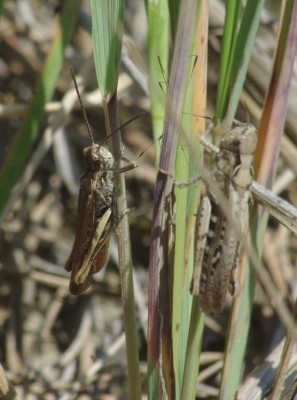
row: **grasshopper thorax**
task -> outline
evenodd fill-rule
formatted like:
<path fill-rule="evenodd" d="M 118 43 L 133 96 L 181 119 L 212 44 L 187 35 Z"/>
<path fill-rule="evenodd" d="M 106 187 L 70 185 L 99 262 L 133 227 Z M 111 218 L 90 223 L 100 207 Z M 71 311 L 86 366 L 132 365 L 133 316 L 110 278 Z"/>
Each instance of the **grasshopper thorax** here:
<path fill-rule="evenodd" d="M 86 161 L 87 169 L 96 170 L 109 170 L 113 168 L 114 166 L 114 158 L 110 152 L 104 147 L 100 145 L 96 144 L 93 144 L 93 145 L 84 149 L 84 156 Z"/>

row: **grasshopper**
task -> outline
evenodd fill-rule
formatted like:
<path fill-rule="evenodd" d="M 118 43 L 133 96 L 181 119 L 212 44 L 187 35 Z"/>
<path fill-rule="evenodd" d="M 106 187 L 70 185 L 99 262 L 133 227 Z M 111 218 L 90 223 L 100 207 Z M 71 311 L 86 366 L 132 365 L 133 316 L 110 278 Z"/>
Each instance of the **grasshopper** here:
<path fill-rule="evenodd" d="M 112 215 L 114 190 L 113 177 L 114 159 L 111 153 L 102 146 L 94 144 L 84 150 L 84 155 L 86 163 L 86 169 L 85 174 L 81 178 L 78 204 L 77 221 L 75 239 L 72 251 L 65 267 L 66 271 L 71 271 L 70 286 L 70 292 L 73 294 L 80 294 L 84 293 L 91 283 L 92 274 L 100 271 L 105 264 L 107 259 L 109 242 L 112 224 Z"/>
<path fill-rule="evenodd" d="M 232 220 L 238 223 L 237 230 L 233 229 L 232 225 L 220 207 L 218 199 L 209 187 L 202 195 L 196 221 L 195 234 L 195 249 L 194 268 L 190 291 L 195 296 L 199 296 L 199 303 L 202 310 L 207 313 L 217 313 L 223 311 L 228 291 L 233 297 L 238 291 L 238 266 L 241 260 L 242 250 L 241 239 L 236 232 L 240 231 L 242 236 L 246 235 L 248 227 L 249 215 L 250 188 L 253 178 L 253 157 L 257 142 L 256 129 L 250 124 L 244 124 L 236 122 L 235 127 L 224 135 L 221 141 L 211 173 L 211 177 L 218 188 L 227 198 L 228 207 L 232 216 Z"/>
<path fill-rule="evenodd" d="M 132 163 L 116 170 L 114 157 L 106 148 L 99 144 L 95 144 L 81 99 L 76 81 L 72 69 L 71 71 L 74 83 L 81 106 L 89 134 L 93 142 L 91 146 L 84 149 L 83 152 L 86 164 L 85 172 L 81 179 L 78 206 L 75 239 L 72 251 L 64 268 L 71 273 L 69 289 L 72 294 L 79 295 L 85 292 L 91 283 L 92 275 L 100 271 L 104 266 L 107 259 L 111 230 L 114 223 L 114 199 L 115 195 L 114 174 L 124 172 L 134 168 L 136 164 Z M 128 161 L 124 157 L 123 160 Z"/>

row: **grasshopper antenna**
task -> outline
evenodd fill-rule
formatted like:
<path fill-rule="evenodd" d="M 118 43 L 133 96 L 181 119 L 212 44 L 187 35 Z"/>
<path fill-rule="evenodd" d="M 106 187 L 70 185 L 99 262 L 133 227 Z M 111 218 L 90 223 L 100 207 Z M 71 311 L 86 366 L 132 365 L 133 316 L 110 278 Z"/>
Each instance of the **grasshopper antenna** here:
<path fill-rule="evenodd" d="M 133 117 L 117 128 L 111 133 L 104 138 L 100 143 L 100 146 L 108 139 L 112 136 L 117 132 L 132 122 L 140 117 L 146 113 L 144 111 L 139 113 Z"/>
<path fill-rule="evenodd" d="M 198 60 L 198 56 L 196 55 L 191 56 L 194 57 L 193 67 L 192 68 L 187 84 L 187 89 L 193 76 L 196 65 Z"/>
<path fill-rule="evenodd" d="M 213 121 L 213 118 L 208 116 L 199 115 L 191 113 L 183 112 L 184 115 L 190 115 L 194 117 L 207 119 L 208 120 Z"/>
<path fill-rule="evenodd" d="M 157 139 L 155 139 L 152 143 L 145 147 L 139 155 L 139 157 L 143 157 L 142 156 L 148 148 L 149 148 L 156 143 L 156 142 L 161 140 L 163 136 L 164 135 L 160 135 Z M 190 114 L 185 112 L 183 112 L 183 114 L 188 115 L 194 116 L 195 117 L 207 119 L 211 121 L 214 119 L 212 118 L 207 116 L 203 116 L 194 114 Z"/>
<path fill-rule="evenodd" d="M 167 87 L 168 81 L 168 77 L 166 75 L 165 70 L 162 63 L 160 56 L 158 56 L 158 61 L 163 78 L 163 79 L 162 83 L 160 80 L 158 83 L 161 90 L 165 97 L 166 97 L 166 95 L 165 91 L 163 87 L 163 85 L 164 83 Z"/>
<path fill-rule="evenodd" d="M 71 74 L 79 101 L 83 115 L 85 122 L 86 123 L 88 132 L 93 144 L 95 143 L 93 134 L 92 133 L 90 125 L 88 121 L 85 109 L 82 102 L 77 83 L 74 73 L 73 69 L 74 68 L 70 67 Z M 104 142 L 114 134 L 133 121 L 141 116 L 145 114 L 145 112 L 141 112 L 135 116 L 116 129 L 110 134 L 105 137 L 100 143 L 100 147 Z"/>
<path fill-rule="evenodd" d="M 165 70 L 162 63 L 160 56 L 158 56 L 158 61 L 163 77 L 165 83 L 169 82 L 168 81 L 168 77 L 166 75 Z"/>
<path fill-rule="evenodd" d="M 77 83 L 72 66 L 70 66 L 70 69 L 76 92 L 78 97 L 81 108 L 85 122 L 86 123 L 88 132 L 93 144 L 95 143 L 94 141 L 94 137 L 91 130 L 87 117 L 85 109 L 83 105 L 82 101 L 78 87 Z"/>
<path fill-rule="evenodd" d="M 142 156 L 145 152 L 147 149 L 148 149 L 158 141 L 160 141 L 162 139 L 163 135 L 161 135 L 156 139 L 152 142 L 152 143 L 145 147 L 143 151 L 139 154 L 139 157 L 143 157 Z"/>

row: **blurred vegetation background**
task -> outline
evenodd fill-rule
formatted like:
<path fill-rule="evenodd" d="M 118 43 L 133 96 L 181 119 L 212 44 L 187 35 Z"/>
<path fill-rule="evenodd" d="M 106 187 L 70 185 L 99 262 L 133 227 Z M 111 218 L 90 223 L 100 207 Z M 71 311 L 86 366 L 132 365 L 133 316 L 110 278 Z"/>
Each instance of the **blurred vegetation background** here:
<path fill-rule="evenodd" d="M 126 0 L 124 10 L 114 29 L 122 47 L 119 71 L 115 72 L 113 87 L 118 83 L 116 96 L 120 120 L 122 124 L 140 112 L 146 113 L 123 129 L 122 138 L 125 157 L 137 163 L 138 167 L 125 174 L 133 267 L 133 281 L 138 343 L 130 343 L 127 357 L 127 314 L 134 312 L 133 302 L 123 311 L 122 270 L 119 266 L 116 239 L 112 236 L 107 267 L 93 277 L 92 288 L 82 297 L 71 296 L 68 291 L 69 275 L 64 268 L 73 244 L 79 183 L 84 167 L 82 149 L 91 145 L 71 78 L 70 65 L 81 78 L 80 86 L 84 105 L 97 143 L 106 137 L 106 103 L 114 93 L 108 87 L 101 97 L 98 68 L 106 66 L 100 53 L 103 38 L 97 40 L 96 72 L 93 59 L 92 12 L 89 1 L 68 1 L 2 0 L 0 62 L 0 113 L 1 135 L 0 158 L 0 375 L 0 397 L 4 399 L 126 399 L 141 398 L 136 377 L 140 374 L 142 396 L 157 399 L 157 384 L 147 372 L 147 344 L 151 339 L 147 332 L 149 260 L 155 184 L 158 171 L 161 138 L 166 112 L 167 91 L 171 90 L 170 74 L 180 13 L 179 2 Z M 296 66 L 292 72 L 290 93 L 283 97 L 270 92 L 272 69 L 285 64 L 287 60 L 282 57 L 289 45 L 284 33 L 283 47 L 275 57 L 280 26 L 290 26 L 289 18 L 295 11 L 293 1 L 274 1 L 258 2 L 258 14 L 248 16 L 254 23 L 254 36 L 246 46 L 250 53 L 245 71 L 239 70 L 230 77 L 238 93 L 225 93 L 224 80 L 229 73 L 222 65 L 224 22 L 230 20 L 233 6 L 233 21 L 240 25 L 243 9 L 235 7 L 241 2 L 227 1 L 227 16 L 225 20 L 226 4 L 218 0 L 210 0 L 198 11 L 190 57 L 178 61 L 186 64 L 187 82 L 184 104 L 191 104 L 184 113 L 178 147 L 175 176 L 179 181 L 195 172 L 197 164 L 184 133 L 190 125 L 195 140 L 204 127 L 194 128 L 197 103 L 200 108 L 199 124 L 205 124 L 205 116 L 222 120 L 225 116 L 253 122 L 258 128 L 267 95 L 288 106 L 277 119 L 285 122 L 285 135 L 279 132 L 280 156 L 272 162 L 276 175 L 273 191 L 296 205 L 297 138 L 296 89 Z M 263 398 L 272 388 L 278 365 L 286 329 L 272 306 L 273 300 L 257 285 L 254 304 L 245 305 L 244 322 L 230 338 L 236 316 L 230 319 L 231 302 L 221 316 L 199 316 L 195 335 L 191 330 L 191 305 L 185 304 L 190 297 L 183 272 L 175 270 L 176 286 L 174 304 L 181 308 L 172 318 L 181 329 L 173 339 L 174 376 L 165 384 L 174 387 L 169 398 L 233 399 L 238 389 L 238 399 Z M 296 237 L 274 220 L 270 220 L 263 241 L 263 263 L 273 280 L 277 293 L 291 307 L 296 297 Z M 272 398 L 294 398 L 296 378 L 296 350 L 283 375 L 276 378 L 286 386 L 281 397 L 277 387 Z M 191 361 L 186 356 L 187 340 L 198 335 Z M 191 188 L 187 198 L 187 212 L 193 216 L 194 194 Z M 131 348 L 139 357 L 139 365 L 130 365 Z M 181 197 L 176 203 L 187 220 Z M 186 382 L 188 368 L 194 371 L 193 379 Z M 150 369 L 158 375 L 158 359 Z M 238 336 L 242 341 L 231 357 Z M 187 231 L 185 222 L 180 222 L 181 232 Z M 243 87 L 233 78 L 241 75 Z M 255 387 L 250 383 L 255 376 L 258 380 Z M 230 103 L 218 102 L 225 96 Z M 201 16 L 206 25 L 201 31 Z M 260 163 L 261 156 L 257 156 L 257 171 Z M 195 42 L 196 35 L 205 42 Z M 230 35 L 235 41 L 236 29 Z M 178 260 L 181 270 L 186 265 Z"/>

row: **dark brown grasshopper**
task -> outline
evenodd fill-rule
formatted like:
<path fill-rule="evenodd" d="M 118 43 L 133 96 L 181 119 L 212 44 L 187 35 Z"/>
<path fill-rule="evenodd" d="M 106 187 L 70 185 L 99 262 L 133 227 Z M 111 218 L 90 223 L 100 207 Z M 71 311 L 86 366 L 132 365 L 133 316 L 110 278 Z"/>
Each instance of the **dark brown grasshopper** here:
<path fill-rule="evenodd" d="M 130 170 L 136 166 L 132 163 L 119 169 L 115 169 L 115 163 L 113 155 L 105 148 L 101 145 L 94 143 L 93 137 L 86 116 L 73 72 L 72 74 L 77 93 L 90 136 L 93 142 L 92 146 L 84 149 L 84 154 L 86 165 L 85 172 L 81 179 L 78 206 L 75 239 L 72 251 L 64 268 L 71 273 L 69 289 L 72 294 L 79 295 L 85 292 L 91 283 L 92 275 L 100 271 L 104 266 L 107 260 L 111 230 L 114 222 L 114 197 L 115 193 L 114 178 L 114 173 L 121 173 Z"/>
<path fill-rule="evenodd" d="M 100 271 L 105 264 L 107 258 L 112 222 L 113 199 L 114 193 L 113 175 L 114 159 L 110 152 L 101 146 L 94 144 L 84 150 L 84 155 L 86 162 L 86 167 L 85 174 L 81 177 L 78 205 L 75 239 L 72 251 L 65 267 L 66 270 L 71 272 L 70 285 L 70 292 L 77 295 L 84 293 L 91 283 L 92 274 Z"/>

